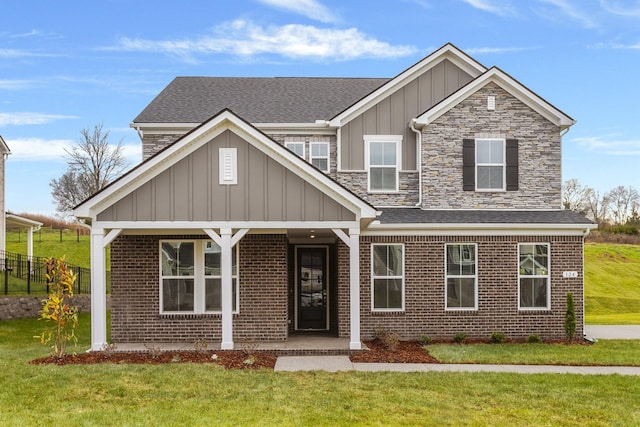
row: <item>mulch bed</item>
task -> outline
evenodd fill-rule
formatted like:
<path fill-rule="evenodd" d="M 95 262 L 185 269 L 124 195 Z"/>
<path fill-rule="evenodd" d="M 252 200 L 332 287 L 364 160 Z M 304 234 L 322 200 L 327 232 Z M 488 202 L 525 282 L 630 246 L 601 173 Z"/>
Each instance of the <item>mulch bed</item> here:
<path fill-rule="evenodd" d="M 274 354 L 267 352 L 255 352 L 248 354 L 242 351 L 178 351 L 156 352 L 133 352 L 129 353 L 96 351 L 84 353 L 70 354 L 60 358 L 49 356 L 31 361 L 30 364 L 54 364 L 58 365 L 107 363 L 122 364 L 148 364 L 185 363 L 210 363 L 219 365 L 229 369 L 257 369 L 262 368 L 273 369 L 277 358 Z"/>
<path fill-rule="evenodd" d="M 352 354 L 349 359 L 353 362 L 362 363 L 441 363 L 431 356 L 424 350 L 423 345 L 416 341 L 399 341 L 395 350 L 389 351 L 379 339 L 368 341 L 364 341 L 365 344 L 370 350 Z"/>

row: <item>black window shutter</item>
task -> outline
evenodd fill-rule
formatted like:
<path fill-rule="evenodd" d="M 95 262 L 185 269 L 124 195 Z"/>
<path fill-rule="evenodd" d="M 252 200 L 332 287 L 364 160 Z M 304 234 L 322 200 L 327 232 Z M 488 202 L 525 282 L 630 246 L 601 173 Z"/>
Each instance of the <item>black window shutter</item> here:
<path fill-rule="evenodd" d="M 463 139 L 463 191 L 475 191 L 475 139 Z"/>
<path fill-rule="evenodd" d="M 506 191 L 518 191 L 519 187 L 518 182 L 518 139 L 506 139 Z"/>

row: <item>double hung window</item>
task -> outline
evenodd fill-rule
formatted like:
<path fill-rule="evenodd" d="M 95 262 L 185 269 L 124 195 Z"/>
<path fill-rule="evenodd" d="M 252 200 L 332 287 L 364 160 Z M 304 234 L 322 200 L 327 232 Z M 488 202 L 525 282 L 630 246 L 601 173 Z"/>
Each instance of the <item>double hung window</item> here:
<path fill-rule="evenodd" d="M 221 290 L 222 279 L 221 262 L 221 249 L 214 241 L 195 240 L 189 241 L 166 240 L 160 242 L 161 306 L 161 313 L 218 313 L 222 311 Z M 232 275 L 233 311 L 237 313 L 238 301 L 238 292 L 237 247 L 232 250 Z"/>
<path fill-rule="evenodd" d="M 505 190 L 505 139 L 476 139 L 476 190 Z"/>
<path fill-rule="evenodd" d="M 477 309 L 477 257 L 476 259 L 477 248 L 476 244 L 446 244 L 446 309 Z"/>
<path fill-rule="evenodd" d="M 401 145 L 402 137 L 398 135 L 382 136 L 377 135 L 373 136 L 365 136 L 366 158 L 368 173 L 368 190 L 371 192 L 394 192 L 398 191 L 399 170 L 400 169 Z"/>
<path fill-rule="evenodd" d="M 404 246 L 401 244 L 373 244 L 372 249 L 372 307 L 374 311 L 395 311 L 404 310 Z"/>
<path fill-rule="evenodd" d="M 519 244 L 519 309 L 550 309 L 550 284 L 549 261 L 549 244 Z"/>
<path fill-rule="evenodd" d="M 293 152 L 300 157 L 304 159 L 305 157 L 305 143 L 303 142 L 286 142 L 285 145 L 289 150 Z"/>
<path fill-rule="evenodd" d="M 310 155 L 309 162 L 317 168 L 324 172 L 329 172 L 330 168 L 329 161 L 329 144 L 325 142 L 315 142 L 310 144 Z"/>

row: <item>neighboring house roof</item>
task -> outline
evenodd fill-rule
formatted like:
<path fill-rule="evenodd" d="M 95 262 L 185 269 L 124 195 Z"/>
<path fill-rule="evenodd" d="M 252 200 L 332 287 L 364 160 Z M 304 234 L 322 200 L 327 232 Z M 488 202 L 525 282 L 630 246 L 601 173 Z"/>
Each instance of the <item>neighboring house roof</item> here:
<path fill-rule="evenodd" d="M 11 152 L 8 146 L 0 134 L 0 152 L 1 154 L 5 154 L 7 155 L 11 153 Z"/>
<path fill-rule="evenodd" d="M 6 220 L 6 225 L 8 228 L 12 227 L 16 227 L 23 228 L 21 227 L 31 228 L 35 231 L 38 231 L 43 224 L 44 223 L 27 218 L 17 215 L 6 212 L 5 216 Z"/>
<path fill-rule="evenodd" d="M 317 120 L 328 120 L 347 107 L 373 91 L 390 79 L 384 78 L 315 78 L 281 77 L 266 78 L 244 77 L 177 77 L 134 119 L 134 123 L 202 123 L 223 109 L 228 108 L 250 123 L 313 123 Z"/>
<path fill-rule="evenodd" d="M 496 84 L 556 125 L 564 129 L 569 127 L 575 124 L 575 120 L 561 111 L 503 71 L 496 67 L 492 67 L 482 75 L 449 96 L 423 113 L 415 120 L 415 124 L 419 126 L 428 125 L 486 85 L 492 82 Z"/>
<path fill-rule="evenodd" d="M 74 215 L 81 218 L 96 218 L 99 213 L 142 186 L 174 164 L 213 139 L 215 135 L 227 130 L 232 130 L 252 145 L 269 156 L 275 161 L 286 166 L 289 170 L 320 190 L 356 214 L 359 219 L 373 220 L 376 216 L 377 210 L 345 187 L 341 185 L 321 171 L 269 137 L 230 110 L 225 109 L 162 150 L 74 208 Z"/>

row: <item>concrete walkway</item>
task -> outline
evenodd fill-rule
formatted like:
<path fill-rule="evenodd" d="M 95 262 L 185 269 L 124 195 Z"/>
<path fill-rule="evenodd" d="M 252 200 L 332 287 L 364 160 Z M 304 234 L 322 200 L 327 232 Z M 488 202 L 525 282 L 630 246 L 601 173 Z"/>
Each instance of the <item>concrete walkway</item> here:
<path fill-rule="evenodd" d="M 640 339 L 640 325 L 585 325 L 584 328 L 585 335 L 587 338 L 606 339 Z"/>
<path fill-rule="evenodd" d="M 532 374 L 546 373 L 569 374 L 598 375 L 608 375 L 612 374 L 640 376 L 640 367 L 616 366 L 568 366 L 546 365 L 491 365 L 469 364 L 423 364 L 401 363 L 352 363 L 347 356 L 282 356 L 277 359 L 274 371 L 327 371 L 331 372 L 346 371 L 381 372 L 494 372 Z"/>

